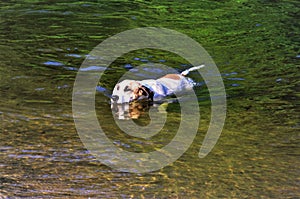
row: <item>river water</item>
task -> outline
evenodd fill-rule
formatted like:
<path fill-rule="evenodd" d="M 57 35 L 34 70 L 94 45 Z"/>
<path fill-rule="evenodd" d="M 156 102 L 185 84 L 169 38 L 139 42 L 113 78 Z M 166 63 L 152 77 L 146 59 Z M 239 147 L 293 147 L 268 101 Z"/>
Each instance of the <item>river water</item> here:
<path fill-rule="evenodd" d="M 293 0 L 277 1 L 260 0 L 188 1 L 169 2 L 165 1 L 63 1 L 24 0 L 26 1 L 1 1 L 0 72 L 0 118 L 1 122 L 0 147 L 0 198 L 261 198 L 300 198 L 299 169 L 300 164 L 299 157 L 299 93 L 300 89 L 299 74 L 300 53 L 299 48 L 299 3 Z M 100 161 L 85 147 L 76 130 L 72 112 L 72 91 L 77 72 L 89 52 L 104 40 L 118 33 L 138 27 L 162 27 L 178 31 L 192 38 L 204 47 L 211 56 L 219 69 L 225 86 L 227 98 L 227 117 L 221 136 L 212 151 L 204 158 L 199 158 L 198 153 L 208 128 L 211 113 L 209 93 L 202 78 L 194 74 L 190 76 L 201 85 L 195 88 L 201 114 L 201 118 L 197 135 L 189 148 L 178 160 L 167 166 L 155 171 L 141 174 L 124 172 L 111 168 Z M 138 74 L 146 78 L 162 73 L 148 66 L 154 63 L 164 64 L 178 71 L 188 68 L 189 64 L 186 60 L 169 52 L 143 49 L 128 53 L 112 63 L 97 87 L 96 100 L 97 117 L 107 135 L 116 146 L 132 152 L 149 152 L 160 148 L 171 141 L 177 129 L 180 118 L 180 105 L 175 102 L 167 105 L 168 120 L 164 131 L 151 139 L 134 138 L 124 134 L 116 125 L 112 117 L 109 96 L 114 85 L 123 74 L 137 66 L 148 64 Z M 149 124 L 148 109 L 141 107 L 142 116 L 134 122 L 142 125 Z M 87 70 L 103 73 L 103 67 L 93 67 Z"/>

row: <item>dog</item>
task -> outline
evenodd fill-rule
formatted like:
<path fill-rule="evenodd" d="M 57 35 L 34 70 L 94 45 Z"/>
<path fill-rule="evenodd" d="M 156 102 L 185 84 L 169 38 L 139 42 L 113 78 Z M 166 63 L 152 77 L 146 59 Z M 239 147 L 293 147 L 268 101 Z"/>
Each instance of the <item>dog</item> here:
<path fill-rule="evenodd" d="M 168 96 L 170 96 L 181 93 L 185 91 L 190 90 L 195 86 L 195 82 L 191 79 L 185 76 L 190 72 L 197 70 L 204 67 L 206 65 L 201 65 L 193 67 L 186 70 L 179 74 L 168 74 L 158 79 L 148 79 L 139 81 L 133 80 L 124 80 L 116 84 L 113 91 L 111 98 L 111 104 L 117 104 L 130 103 L 136 101 L 143 100 L 147 100 L 151 102 L 156 101 L 160 101 Z"/>

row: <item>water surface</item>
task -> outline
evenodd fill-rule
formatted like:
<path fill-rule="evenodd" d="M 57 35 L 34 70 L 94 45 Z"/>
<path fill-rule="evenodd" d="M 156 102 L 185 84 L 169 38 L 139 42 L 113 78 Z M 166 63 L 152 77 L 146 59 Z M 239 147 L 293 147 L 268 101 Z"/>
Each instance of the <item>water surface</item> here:
<path fill-rule="evenodd" d="M 0 197 L 59 198 L 202 198 L 300 198 L 299 181 L 299 54 L 299 3 L 293 0 L 277 1 L 258 0 L 252 1 L 243 0 L 207 1 L 180 1 L 176 2 L 158 1 L 64 1 L 48 2 L 27 0 L 21 2 L 1 2 L 0 85 L 1 96 L 0 101 L 1 134 L 0 145 Z M 195 89 L 199 102 L 201 117 L 198 133 L 192 145 L 182 157 L 172 164 L 158 171 L 145 174 L 124 173 L 111 169 L 95 159 L 83 145 L 76 131 L 72 115 L 72 89 L 77 70 L 90 51 L 103 40 L 115 34 L 133 28 L 146 26 L 165 27 L 181 32 L 196 40 L 205 48 L 215 61 L 223 77 L 228 99 L 228 111 L 225 126 L 218 143 L 209 155 L 203 159 L 198 159 L 198 152 L 208 127 L 210 116 L 210 105 L 209 94 L 203 80 L 194 73 L 190 76 L 202 85 Z M 152 151 L 165 145 L 172 139 L 177 128 L 180 117 L 179 105 L 175 103 L 168 105 L 168 130 L 150 140 L 132 138 L 118 129 L 112 118 L 108 95 L 116 81 L 126 72 L 141 64 L 150 63 L 162 63 L 179 71 L 185 70 L 189 64 L 183 59 L 171 53 L 146 49 L 127 54 L 115 61 L 105 73 L 96 96 L 96 102 L 99 121 L 103 124 L 108 136 L 113 140 L 115 145 L 132 152 Z M 137 123 L 145 126 L 149 119 L 146 112 Z M 103 72 L 101 66 L 95 66 L 85 70 Z M 150 77 L 151 69 L 146 68 L 142 75 Z"/>

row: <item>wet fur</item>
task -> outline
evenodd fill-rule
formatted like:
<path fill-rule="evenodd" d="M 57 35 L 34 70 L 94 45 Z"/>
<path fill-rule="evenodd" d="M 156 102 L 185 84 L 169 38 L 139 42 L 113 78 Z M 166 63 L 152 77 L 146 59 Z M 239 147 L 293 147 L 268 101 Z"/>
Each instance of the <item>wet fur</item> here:
<path fill-rule="evenodd" d="M 205 65 L 199 65 L 201 66 L 196 66 L 188 69 L 184 71 L 180 74 L 168 74 L 156 80 L 152 79 L 148 79 L 139 81 L 133 80 L 124 80 L 118 83 L 114 88 L 113 93 L 111 98 L 111 102 L 119 104 L 133 102 L 133 101 L 145 99 L 151 101 L 160 100 L 165 97 L 170 96 L 183 91 L 193 89 L 194 83 L 189 77 L 185 77 L 189 72 L 200 69 Z"/>

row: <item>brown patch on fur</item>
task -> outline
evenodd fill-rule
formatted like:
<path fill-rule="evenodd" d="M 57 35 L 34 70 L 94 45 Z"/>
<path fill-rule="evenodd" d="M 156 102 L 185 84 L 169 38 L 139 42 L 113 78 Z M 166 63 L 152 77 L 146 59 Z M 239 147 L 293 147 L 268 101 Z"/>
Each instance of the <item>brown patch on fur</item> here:
<path fill-rule="evenodd" d="M 135 81 L 132 82 L 130 82 L 130 88 L 133 90 L 139 89 L 138 88 L 140 85 L 141 84 Z"/>
<path fill-rule="evenodd" d="M 164 76 L 163 77 L 163 78 L 167 78 L 176 80 L 180 80 L 181 76 L 180 78 L 181 75 L 177 74 L 168 74 Z"/>

